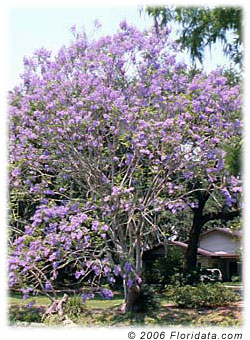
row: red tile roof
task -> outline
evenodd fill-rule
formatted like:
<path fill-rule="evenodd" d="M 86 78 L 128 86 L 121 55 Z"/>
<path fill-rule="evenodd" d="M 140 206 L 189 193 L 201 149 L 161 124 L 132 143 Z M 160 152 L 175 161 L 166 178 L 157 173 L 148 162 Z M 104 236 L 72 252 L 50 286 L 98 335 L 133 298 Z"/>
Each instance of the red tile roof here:
<path fill-rule="evenodd" d="M 206 256 L 219 256 L 216 253 L 200 248 L 197 249 L 198 254 Z M 188 245 L 186 243 L 178 241 L 169 241 L 170 244 L 186 249 L 187 249 Z"/>
<path fill-rule="evenodd" d="M 216 252 L 212 252 L 204 249 L 202 248 L 198 248 L 197 251 L 198 255 L 201 255 L 209 257 L 213 257 L 230 258 L 236 258 L 240 255 L 236 254 L 225 254 Z M 168 244 L 179 247 L 187 250 L 188 244 L 180 241 L 173 241 L 169 240 L 168 243 Z M 164 247 L 164 245 L 163 243 L 159 243 L 158 245 L 152 248 L 145 251 L 144 253 L 149 253 L 154 251 L 160 248 Z M 221 227 L 220 229 L 222 229 Z"/>

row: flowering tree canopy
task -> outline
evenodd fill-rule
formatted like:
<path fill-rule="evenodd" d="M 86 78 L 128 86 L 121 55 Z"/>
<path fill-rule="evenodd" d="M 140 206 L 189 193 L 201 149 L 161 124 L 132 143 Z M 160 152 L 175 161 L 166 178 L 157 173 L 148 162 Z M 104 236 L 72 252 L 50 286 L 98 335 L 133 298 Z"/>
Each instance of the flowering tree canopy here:
<path fill-rule="evenodd" d="M 129 294 L 140 287 L 142 280 L 142 254 L 147 245 L 159 242 L 164 237 L 156 220 L 163 210 L 178 211 L 197 204 L 192 192 L 210 190 L 216 202 L 218 195 L 231 210 L 237 207 L 241 190 L 240 178 L 229 174 L 226 165 L 225 146 L 241 134 L 240 109 L 240 90 L 238 86 L 231 88 L 226 85 L 226 79 L 217 71 L 208 75 L 200 74 L 190 79 L 186 65 L 177 61 L 178 46 L 171 41 L 169 32 L 140 31 L 123 21 L 116 34 L 89 41 L 84 33 L 74 32 L 75 39 L 70 46 L 61 48 L 54 58 L 45 48 L 35 51 L 33 57 L 24 59 L 25 71 L 22 77 L 22 84 L 11 91 L 9 97 L 10 130 L 9 134 L 10 178 L 10 200 L 13 207 L 15 203 L 27 213 L 12 219 L 10 266 L 10 285 L 22 284 L 25 297 L 32 291 L 53 292 L 54 283 L 60 270 L 69 265 L 79 283 L 87 279 L 95 288 L 95 292 L 108 298 L 112 296 L 112 285 L 119 275 L 123 278 Z M 191 187 L 186 184 L 198 179 L 203 183 L 202 188 Z M 82 300 L 92 297 L 93 293 L 85 293 Z M 102 286 L 105 278 L 110 287 Z"/>

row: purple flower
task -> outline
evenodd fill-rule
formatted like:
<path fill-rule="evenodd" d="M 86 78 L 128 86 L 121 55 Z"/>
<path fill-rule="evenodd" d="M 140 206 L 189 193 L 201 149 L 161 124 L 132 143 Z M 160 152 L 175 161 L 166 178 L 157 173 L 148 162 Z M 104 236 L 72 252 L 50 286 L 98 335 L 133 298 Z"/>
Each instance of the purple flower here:
<path fill-rule="evenodd" d="M 108 202 L 110 200 L 110 196 L 109 195 L 104 197 L 104 202 Z"/>
<path fill-rule="evenodd" d="M 136 277 L 136 281 L 139 285 L 140 284 L 142 283 L 142 279 L 138 276 Z"/>
<path fill-rule="evenodd" d="M 129 279 L 128 278 L 127 285 L 128 287 L 132 287 L 134 283 L 133 280 Z"/>
<path fill-rule="evenodd" d="M 108 276 L 108 278 L 107 279 L 110 284 L 112 284 L 116 281 L 114 277 Z"/>
<path fill-rule="evenodd" d="M 53 253 L 49 256 L 49 261 L 52 262 L 57 258 L 55 257 L 57 257 L 55 252 Z"/>
<path fill-rule="evenodd" d="M 29 309 L 33 307 L 35 305 L 36 301 L 34 300 L 32 301 L 30 301 L 27 305 L 28 310 Z"/>
<path fill-rule="evenodd" d="M 100 267 L 95 265 L 91 268 L 94 270 L 95 275 L 98 275 L 96 276 L 100 275 L 101 271 Z"/>
<path fill-rule="evenodd" d="M 90 299 L 94 298 L 94 294 L 92 293 L 82 293 L 81 296 L 82 302 L 85 303 L 86 303 L 87 300 Z"/>
<path fill-rule="evenodd" d="M 85 273 L 85 271 L 83 270 L 79 271 L 76 271 L 75 274 L 75 278 L 78 279 L 79 279 L 79 277 L 84 275 Z"/>
<path fill-rule="evenodd" d="M 111 269 L 109 267 L 105 266 L 104 269 L 105 276 L 108 276 L 111 271 Z"/>
<path fill-rule="evenodd" d="M 99 221 L 95 220 L 94 220 L 92 224 L 92 230 L 97 231 L 99 226 Z"/>
<path fill-rule="evenodd" d="M 82 295 L 81 293 L 81 298 L 83 303 L 87 303 L 86 302 L 88 298 L 88 294 L 84 293 Z"/>
<path fill-rule="evenodd" d="M 28 287 L 26 288 L 22 288 L 21 290 L 23 295 L 23 299 L 26 300 L 28 299 L 29 295 L 29 293 L 33 291 L 33 288 L 32 287 Z"/>
<path fill-rule="evenodd" d="M 55 195 L 55 192 L 51 190 L 46 190 L 45 189 L 44 194 L 51 195 Z"/>
<path fill-rule="evenodd" d="M 11 173 L 13 177 L 16 177 L 20 175 L 21 173 L 20 169 L 17 167 L 15 167 Z"/>
<path fill-rule="evenodd" d="M 112 195 L 117 195 L 121 192 L 121 188 L 116 186 L 115 185 L 112 189 Z"/>
<path fill-rule="evenodd" d="M 54 269 L 58 268 L 59 264 L 59 262 L 53 262 L 53 268 L 56 268 Z"/>
<path fill-rule="evenodd" d="M 104 224 L 106 225 L 102 226 L 101 230 L 102 228 L 102 231 L 108 231 L 109 229 L 108 225 Z"/>
<path fill-rule="evenodd" d="M 80 240 L 82 238 L 83 234 L 81 230 L 79 230 L 76 235 L 77 240 Z"/>
<path fill-rule="evenodd" d="M 79 205 L 77 202 L 73 204 L 70 206 L 70 208 L 72 211 L 77 212 L 79 209 Z"/>
<path fill-rule="evenodd" d="M 126 157 L 125 164 L 128 165 L 131 163 L 134 157 L 134 155 L 132 154 L 126 154 Z"/>
<path fill-rule="evenodd" d="M 25 226 L 25 233 L 30 236 L 32 236 L 34 232 L 34 230 L 29 226 Z"/>
<path fill-rule="evenodd" d="M 119 265 L 115 266 L 115 267 L 113 271 L 115 276 L 118 276 L 121 271 L 121 267 L 122 266 Z"/>
<path fill-rule="evenodd" d="M 100 292 L 100 296 L 106 299 L 111 299 L 114 295 L 113 291 L 110 290 L 105 288 L 102 288 Z"/>
<path fill-rule="evenodd" d="M 79 221 L 80 223 L 84 223 L 87 219 L 88 216 L 84 213 L 81 213 L 79 216 Z"/>
<path fill-rule="evenodd" d="M 221 191 L 224 196 L 225 197 L 227 206 L 231 207 L 233 202 L 234 204 L 236 200 L 233 198 L 232 197 L 228 190 L 227 191 L 227 187 L 226 189 L 225 187 L 221 189 Z"/>
<path fill-rule="evenodd" d="M 90 240 L 90 236 L 88 235 L 87 235 L 85 237 L 84 235 L 84 240 L 87 244 Z"/>
<path fill-rule="evenodd" d="M 130 263 L 129 262 L 125 262 L 124 267 L 124 268 L 126 272 L 131 272 L 132 271 L 132 267 Z"/>
<path fill-rule="evenodd" d="M 124 30 L 128 29 L 127 28 L 127 24 L 126 20 L 124 20 L 120 22 L 120 28 Z"/>
<path fill-rule="evenodd" d="M 45 284 L 45 287 L 46 291 L 51 291 L 52 290 L 52 286 L 50 282 L 47 281 Z"/>

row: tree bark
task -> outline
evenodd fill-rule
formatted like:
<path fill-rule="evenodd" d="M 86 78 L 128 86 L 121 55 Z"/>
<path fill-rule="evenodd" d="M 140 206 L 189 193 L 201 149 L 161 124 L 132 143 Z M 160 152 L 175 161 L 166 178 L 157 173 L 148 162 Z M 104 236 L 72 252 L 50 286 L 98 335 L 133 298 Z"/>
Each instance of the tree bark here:
<path fill-rule="evenodd" d="M 189 236 L 188 245 L 185 256 L 184 269 L 185 273 L 191 273 L 196 269 L 197 261 L 197 254 L 199 239 L 201 232 L 202 227 L 204 224 L 202 220 L 202 209 L 200 210 L 194 211 L 193 221 L 191 229 Z"/>
<path fill-rule="evenodd" d="M 199 239 L 203 225 L 205 224 L 205 220 L 203 218 L 203 211 L 207 201 L 209 197 L 209 193 L 208 192 L 202 193 L 197 191 L 198 206 L 197 208 L 193 208 L 193 220 L 192 225 L 189 236 L 188 245 L 185 256 L 184 265 L 184 272 L 188 274 L 192 273 L 196 268 L 197 262 L 197 254 Z M 189 279 L 192 281 L 192 278 Z"/>
<path fill-rule="evenodd" d="M 193 209 L 193 221 L 189 236 L 188 245 L 185 256 L 184 265 L 184 272 L 189 274 L 195 271 L 197 266 L 197 253 L 199 241 L 200 236 L 202 228 L 208 221 L 222 219 L 231 220 L 240 215 L 241 209 L 237 210 L 228 212 L 221 211 L 219 212 L 203 214 L 204 207 L 210 195 L 200 195 L 199 200 L 199 204 L 198 208 Z M 192 283 L 192 277 L 190 277 L 190 283 Z"/>
<path fill-rule="evenodd" d="M 236 217 L 240 216 L 241 212 L 241 209 L 237 209 L 237 210 L 226 212 L 222 211 L 220 212 L 208 213 L 203 216 L 203 218 L 204 224 L 209 221 L 218 219 L 231 220 L 235 218 Z"/>
<path fill-rule="evenodd" d="M 45 312 L 42 317 L 42 321 L 47 315 L 58 314 L 60 318 L 61 317 L 63 316 L 63 306 L 68 300 L 68 295 L 66 294 L 64 294 L 62 299 L 55 300 L 48 308 Z"/>
<path fill-rule="evenodd" d="M 140 299 L 141 287 L 138 285 L 134 285 L 130 288 L 128 288 L 126 296 L 125 305 L 125 313 L 130 312 L 135 312 L 139 311 L 140 307 L 140 302 L 139 304 Z"/>

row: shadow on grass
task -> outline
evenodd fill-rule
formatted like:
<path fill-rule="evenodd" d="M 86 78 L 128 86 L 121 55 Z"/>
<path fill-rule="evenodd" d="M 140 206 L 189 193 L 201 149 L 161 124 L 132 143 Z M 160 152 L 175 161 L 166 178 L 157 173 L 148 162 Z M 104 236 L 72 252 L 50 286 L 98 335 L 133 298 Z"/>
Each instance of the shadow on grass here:
<path fill-rule="evenodd" d="M 211 309 L 187 309 L 179 308 L 173 305 L 167 306 L 162 306 L 154 310 L 142 313 L 129 313 L 125 314 L 121 312 L 120 308 L 115 307 L 100 311 L 101 310 L 91 310 L 85 311 L 81 318 L 81 323 L 88 325 L 92 325 L 99 326 L 103 325 L 108 326 L 132 326 L 130 325 L 138 326 L 149 325 L 172 326 L 208 326 L 212 325 L 217 326 L 237 326 L 241 325 L 242 321 L 241 308 L 237 305 L 228 306 Z"/>
<path fill-rule="evenodd" d="M 133 325 L 137 326 L 146 325 L 189 325 L 198 314 L 196 311 L 190 310 L 184 310 L 176 308 L 170 307 L 160 307 L 154 310 L 150 310 L 146 312 L 136 313 L 132 313 L 132 312 L 124 314 L 119 306 L 106 309 L 101 311 L 96 309 L 97 310 L 85 310 L 83 314 L 81 319 L 81 323 L 88 325 L 95 325 L 118 326 L 129 326 Z"/>
<path fill-rule="evenodd" d="M 45 312 L 46 306 L 41 306 L 37 307 L 33 306 L 32 307 L 28 307 L 24 305 L 11 305 L 9 308 L 9 322 L 10 324 L 14 324 L 18 321 L 31 323 L 32 322 L 40 323 L 41 322 L 43 313 Z"/>
<path fill-rule="evenodd" d="M 237 326 L 241 325 L 242 319 L 241 311 L 242 305 L 240 302 L 227 306 L 207 309 L 203 308 L 197 309 L 179 308 L 173 303 L 159 302 L 159 306 L 146 312 L 136 313 L 128 313 L 124 314 L 121 310 L 122 302 L 121 296 L 118 295 L 111 300 L 107 300 L 100 298 L 96 298 L 90 301 L 82 308 L 82 312 L 75 315 L 68 315 L 74 322 L 80 326 L 129 326 L 133 325 L 138 326 L 149 325 L 172 326 L 208 326 L 212 325 L 219 326 Z M 9 318 L 11 325 L 18 321 L 35 322 L 41 322 L 41 318 L 47 305 L 40 303 L 30 308 L 19 303 L 10 305 L 9 314 Z M 55 318 L 55 323 L 61 322 Z"/>

